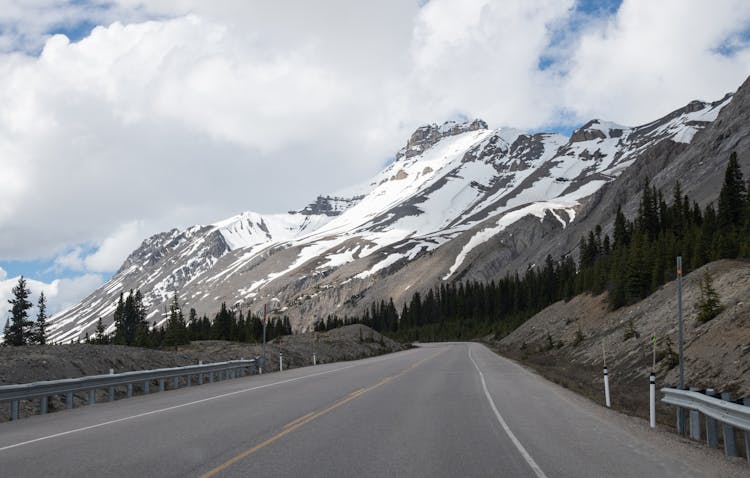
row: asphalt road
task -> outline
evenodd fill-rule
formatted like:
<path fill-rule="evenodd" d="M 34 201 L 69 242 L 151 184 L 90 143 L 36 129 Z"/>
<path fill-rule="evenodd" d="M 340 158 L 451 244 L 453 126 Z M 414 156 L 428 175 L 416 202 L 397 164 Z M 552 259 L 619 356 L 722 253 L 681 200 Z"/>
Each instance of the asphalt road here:
<path fill-rule="evenodd" d="M 722 457 L 695 446 L 631 424 L 628 418 L 584 400 L 476 344 L 435 344 L 394 354 L 359 361 L 330 364 L 244 378 L 91 406 L 0 424 L 0 477 L 46 476 L 221 477 L 271 476 L 320 477 L 442 476 L 571 477 L 717 476 Z"/>

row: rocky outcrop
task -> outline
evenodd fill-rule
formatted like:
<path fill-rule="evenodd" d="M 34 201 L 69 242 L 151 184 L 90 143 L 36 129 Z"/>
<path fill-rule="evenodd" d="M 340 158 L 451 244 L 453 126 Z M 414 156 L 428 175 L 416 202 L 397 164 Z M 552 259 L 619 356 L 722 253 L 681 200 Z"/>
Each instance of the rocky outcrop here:
<path fill-rule="evenodd" d="M 401 149 L 396 155 L 397 160 L 404 158 L 408 159 L 421 154 L 443 138 L 471 131 L 474 131 L 488 128 L 487 124 L 481 119 L 476 119 L 470 122 L 459 123 L 452 121 L 445 122 L 441 125 L 433 124 L 425 125 L 418 128 L 412 135 L 404 148 Z"/>

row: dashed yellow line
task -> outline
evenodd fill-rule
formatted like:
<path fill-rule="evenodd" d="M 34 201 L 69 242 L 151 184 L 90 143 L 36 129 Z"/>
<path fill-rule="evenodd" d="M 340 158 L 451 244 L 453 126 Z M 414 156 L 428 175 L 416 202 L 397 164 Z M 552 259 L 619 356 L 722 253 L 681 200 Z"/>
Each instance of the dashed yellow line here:
<path fill-rule="evenodd" d="M 311 412 L 298 418 L 284 426 L 280 432 L 259 444 L 239 454 L 227 461 L 204 474 L 199 478 L 209 478 L 214 476 L 261 449 L 277 441 L 288 434 L 326 414 L 383 385 L 388 382 L 400 377 L 427 361 L 435 357 L 447 349 L 444 349 L 413 364 L 398 374 L 388 376 L 376 384 L 355 391 L 324 409 L 316 412 Z"/>

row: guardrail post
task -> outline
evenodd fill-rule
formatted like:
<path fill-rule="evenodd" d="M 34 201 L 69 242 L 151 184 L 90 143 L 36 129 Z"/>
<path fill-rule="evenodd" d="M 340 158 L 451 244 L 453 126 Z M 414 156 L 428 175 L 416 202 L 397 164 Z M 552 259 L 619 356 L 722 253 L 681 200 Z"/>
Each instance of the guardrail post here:
<path fill-rule="evenodd" d="M 43 415 L 47 413 L 48 407 L 48 396 L 44 396 L 40 398 L 40 414 Z"/>
<path fill-rule="evenodd" d="M 748 463 L 750 464 L 750 431 L 745 429 L 744 433 L 745 451 L 745 455 Z M 750 406 L 750 398 L 744 398 L 743 401 L 743 405 L 748 406 Z"/>
<path fill-rule="evenodd" d="M 203 383 L 203 373 L 201 372 L 199 372 L 198 377 L 198 385 L 202 385 Z"/>
<path fill-rule="evenodd" d="M 160 392 L 164 392 L 165 390 L 165 381 L 162 377 L 160 380 L 159 378 L 159 390 Z"/>
<path fill-rule="evenodd" d="M 18 419 L 19 413 L 19 400 L 12 400 L 10 404 L 11 411 L 10 414 L 10 419 L 11 421 L 16 420 Z"/>
<path fill-rule="evenodd" d="M 145 394 L 149 394 L 150 392 L 150 382 L 148 381 L 144 381 L 143 384 L 143 393 Z"/>
<path fill-rule="evenodd" d="M 67 392 L 66 395 L 66 408 L 69 410 L 73 408 L 73 393 L 71 392 Z"/>
<path fill-rule="evenodd" d="M 188 374 L 185 378 L 186 383 L 186 387 L 190 387 L 192 384 L 192 376 Z"/>
<path fill-rule="evenodd" d="M 128 383 L 127 386 L 127 398 L 132 398 L 133 392 L 133 385 L 132 383 Z"/>
<path fill-rule="evenodd" d="M 113 385 L 112 384 L 109 388 L 109 401 L 114 401 L 115 397 L 115 389 Z M 114 375 L 114 369 L 110 369 L 109 372 L 110 375 Z"/>
<path fill-rule="evenodd" d="M 93 405 L 95 402 L 95 389 L 90 389 L 88 392 L 88 405 Z"/>
<path fill-rule="evenodd" d="M 717 424 L 717 420 L 707 415 L 705 416 L 706 430 L 706 434 L 707 446 L 710 448 L 718 448 L 718 431 Z M 716 395 L 714 389 L 706 389 L 705 394 L 710 397 L 715 397 Z"/>
<path fill-rule="evenodd" d="M 734 457 L 738 456 L 735 438 L 734 429 L 732 426 L 726 423 L 723 423 L 723 433 L 724 439 L 725 455 L 728 456 Z M 721 399 L 727 401 L 731 401 L 731 393 L 727 392 L 723 392 L 721 395 Z"/>
<path fill-rule="evenodd" d="M 173 387 L 174 389 L 178 389 L 179 387 L 179 376 L 177 376 L 173 378 Z"/>
<path fill-rule="evenodd" d="M 700 413 L 698 410 L 694 410 L 690 409 L 689 412 L 690 438 L 696 441 L 701 441 Z M 698 388 L 690 387 L 690 391 L 694 392 L 698 392 L 700 390 Z"/>
<path fill-rule="evenodd" d="M 214 383 L 215 378 L 214 377 L 214 372 L 212 371 L 210 372 L 209 373 L 209 381 L 210 383 Z"/>

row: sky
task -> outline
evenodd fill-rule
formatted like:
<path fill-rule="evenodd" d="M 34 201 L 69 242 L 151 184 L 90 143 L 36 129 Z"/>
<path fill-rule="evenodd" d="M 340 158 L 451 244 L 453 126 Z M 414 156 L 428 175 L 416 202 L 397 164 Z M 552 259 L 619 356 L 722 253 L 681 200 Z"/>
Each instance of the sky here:
<path fill-rule="evenodd" d="M 299 209 L 317 197 L 367 180 L 391 160 L 419 124 L 480 117 L 494 128 L 506 126 L 533 131 L 570 132 L 590 119 L 601 118 L 627 125 L 645 124 L 695 99 L 715 100 L 736 89 L 750 73 L 750 2 L 743 0 L 688 1 L 502 0 L 399 0 L 367 1 L 275 2 L 248 0 L 0 0 L 0 299 L 4 305 L 19 275 L 29 277 L 33 298 L 44 289 L 52 313 L 72 305 L 110 278 L 130 252 L 152 233 L 199 224 L 209 224 L 246 210 L 268 213 Z M 0 307 L 0 326 L 7 313 Z"/>

